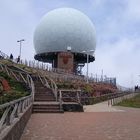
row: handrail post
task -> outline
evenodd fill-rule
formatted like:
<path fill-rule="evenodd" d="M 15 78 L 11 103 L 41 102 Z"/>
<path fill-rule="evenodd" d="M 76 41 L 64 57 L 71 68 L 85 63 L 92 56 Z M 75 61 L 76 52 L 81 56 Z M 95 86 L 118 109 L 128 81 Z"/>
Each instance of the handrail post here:
<path fill-rule="evenodd" d="M 62 92 L 63 91 L 59 90 L 59 98 L 60 106 L 60 110 L 62 110 Z"/>
<path fill-rule="evenodd" d="M 80 99 L 78 91 L 77 92 L 77 99 L 80 104 Z"/>

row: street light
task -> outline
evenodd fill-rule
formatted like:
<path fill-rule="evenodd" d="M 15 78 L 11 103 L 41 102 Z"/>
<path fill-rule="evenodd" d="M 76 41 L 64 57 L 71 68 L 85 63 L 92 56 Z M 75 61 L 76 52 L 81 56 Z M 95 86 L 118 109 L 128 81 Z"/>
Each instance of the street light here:
<path fill-rule="evenodd" d="M 71 49 L 71 46 L 67 46 L 67 50 L 68 52 L 71 51 L 72 47 Z"/>
<path fill-rule="evenodd" d="M 19 56 L 21 59 L 21 52 L 22 42 L 26 40 L 23 39 L 19 40 L 16 41 L 20 43 L 20 47 Z"/>
<path fill-rule="evenodd" d="M 89 54 L 90 52 L 94 52 L 94 50 L 90 50 L 88 51 L 83 51 L 81 52 L 86 53 L 87 57 L 87 70 L 86 75 L 87 77 L 86 82 L 89 83 L 88 78 L 88 68 L 89 58 Z"/>
<path fill-rule="evenodd" d="M 137 76 L 140 78 L 140 75 Z M 140 83 L 139 82 L 139 84 L 140 84 Z"/>

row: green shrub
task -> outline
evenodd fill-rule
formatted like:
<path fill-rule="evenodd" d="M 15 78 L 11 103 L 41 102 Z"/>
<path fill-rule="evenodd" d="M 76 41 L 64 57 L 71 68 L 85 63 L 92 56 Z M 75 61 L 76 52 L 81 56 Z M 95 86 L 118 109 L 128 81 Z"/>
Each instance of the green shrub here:
<path fill-rule="evenodd" d="M 84 87 L 82 88 L 84 92 L 89 93 L 93 93 L 93 88 L 88 84 L 82 86 Z"/>
<path fill-rule="evenodd" d="M 4 103 L 12 101 L 16 99 L 18 99 L 25 96 L 29 95 L 29 93 L 27 92 L 23 92 L 25 93 L 13 90 L 10 91 L 6 92 L 5 93 L 4 91 L 2 96 L 0 96 L 0 104 L 4 104 Z"/>
<path fill-rule="evenodd" d="M 29 89 L 25 83 L 19 82 L 12 78 L 7 75 L 6 73 L 2 72 L 1 71 L 0 76 L 7 80 L 11 88 L 11 90 L 7 91 L 1 91 L 0 96 L 0 104 L 5 104 L 3 103 L 9 102 L 22 97 L 26 96 L 30 94 Z"/>

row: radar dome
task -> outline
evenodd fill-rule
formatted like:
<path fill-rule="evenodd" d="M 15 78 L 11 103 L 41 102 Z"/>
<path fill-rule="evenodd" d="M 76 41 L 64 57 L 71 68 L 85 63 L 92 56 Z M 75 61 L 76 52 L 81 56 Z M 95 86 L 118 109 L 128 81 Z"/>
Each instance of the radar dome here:
<path fill-rule="evenodd" d="M 63 52 L 68 51 L 67 48 L 71 48 L 71 52 L 78 53 L 82 53 L 82 51 L 86 51 L 95 50 L 96 42 L 95 34 L 95 30 L 94 26 L 92 22 L 86 15 L 79 11 L 75 9 L 69 8 L 58 8 L 47 13 L 42 19 L 38 25 L 34 33 L 34 45 L 36 53 L 39 54 L 53 52 Z"/>

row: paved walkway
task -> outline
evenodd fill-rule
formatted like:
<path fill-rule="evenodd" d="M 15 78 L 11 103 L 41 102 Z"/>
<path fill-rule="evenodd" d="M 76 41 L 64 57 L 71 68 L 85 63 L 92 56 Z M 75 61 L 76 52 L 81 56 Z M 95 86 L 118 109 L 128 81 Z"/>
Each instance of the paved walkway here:
<path fill-rule="evenodd" d="M 105 101 L 104 103 L 92 106 L 85 107 L 86 112 L 82 113 L 75 113 L 53 114 L 33 114 L 30 119 L 26 127 L 22 136 L 21 140 L 140 140 L 140 109 L 136 109 L 121 107 L 109 107 L 105 108 Z M 100 108 L 104 108 L 103 110 Z"/>
<path fill-rule="evenodd" d="M 115 106 L 108 105 L 108 101 L 107 101 L 93 105 L 90 105 L 84 106 L 84 112 L 122 112 L 125 110 L 122 110 L 119 108 Z"/>

